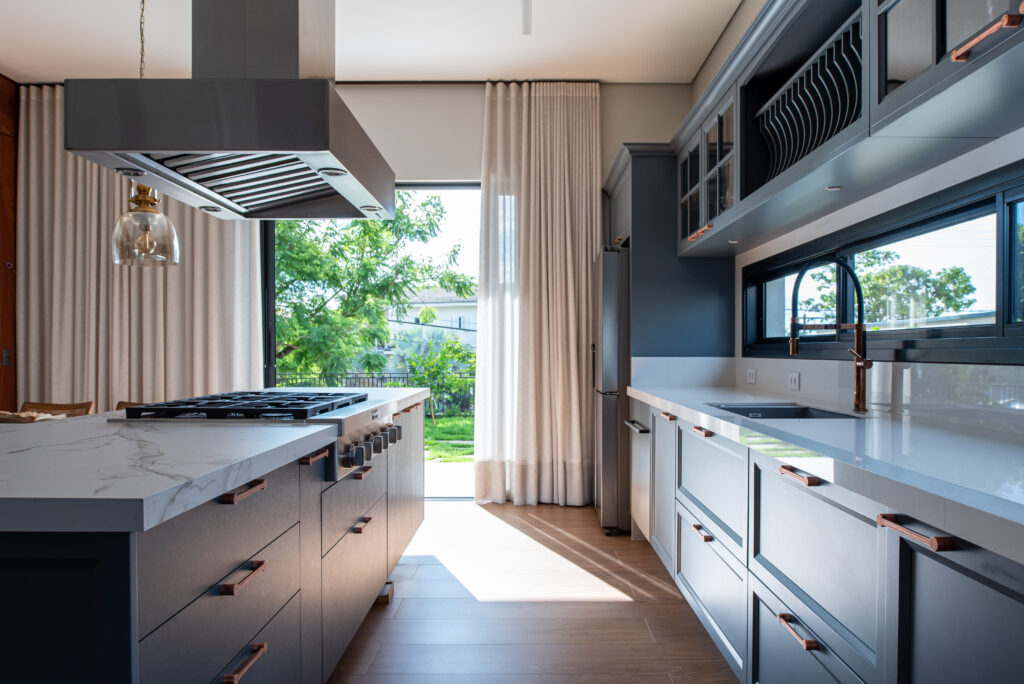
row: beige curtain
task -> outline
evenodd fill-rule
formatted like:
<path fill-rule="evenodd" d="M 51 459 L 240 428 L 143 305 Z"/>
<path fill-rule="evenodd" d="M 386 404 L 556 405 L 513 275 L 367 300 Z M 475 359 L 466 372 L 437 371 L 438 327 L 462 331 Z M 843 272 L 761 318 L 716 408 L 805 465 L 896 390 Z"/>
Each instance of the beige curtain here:
<path fill-rule="evenodd" d="M 600 207 L 599 95 L 597 83 L 487 84 L 482 194 L 480 330 L 478 334 L 477 419 L 477 501 L 585 505 L 593 501 L 592 398 L 587 375 L 593 306 L 593 257 L 599 245 Z M 514 313 L 491 314 L 506 302 Z"/>
<path fill-rule="evenodd" d="M 126 268 L 112 264 L 110 238 L 116 218 L 128 205 L 129 181 L 63 150 L 63 86 L 23 86 L 21 90 L 18 170 L 17 251 L 18 399 L 50 402 L 95 401 L 98 412 L 111 409 L 118 400 L 152 401 L 262 386 L 262 322 L 258 223 L 216 220 L 188 206 L 163 197 L 160 205 L 176 226 L 180 243 L 181 265 L 166 269 Z"/>

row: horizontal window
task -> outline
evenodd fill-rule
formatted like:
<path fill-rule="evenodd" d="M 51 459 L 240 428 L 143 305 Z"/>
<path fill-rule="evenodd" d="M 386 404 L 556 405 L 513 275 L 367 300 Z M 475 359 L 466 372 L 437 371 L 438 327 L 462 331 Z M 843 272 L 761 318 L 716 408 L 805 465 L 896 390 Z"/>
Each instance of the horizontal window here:
<path fill-rule="evenodd" d="M 864 295 L 864 320 L 867 330 L 869 351 L 876 360 L 957 361 L 980 363 L 1020 363 L 1024 356 L 1024 190 L 1019 171 L 1001 186 L 973 182 L 958 201 L 934 196 L 744 268 L 743 328 L 744 354 L 758 356 L 787 356 L 794 286 L 800 269 L 811 266 L 800 283 L 795 318 L 803 326 L 856 323 L 856 300 L 851 280 L 833 263 L 820 264 L 836 259 L 851 267 L 858 276 Z M 812 358 L 847 358 L 853 332 L 802 328 L 798 335 L 809 344 L 800 346 L 800 354 Z"/>

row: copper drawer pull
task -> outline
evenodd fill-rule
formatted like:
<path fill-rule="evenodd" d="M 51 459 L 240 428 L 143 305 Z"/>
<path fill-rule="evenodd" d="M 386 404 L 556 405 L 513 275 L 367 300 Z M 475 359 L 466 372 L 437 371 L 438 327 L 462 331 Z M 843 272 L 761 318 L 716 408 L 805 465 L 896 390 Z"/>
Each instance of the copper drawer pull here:
<path fill-rule="evenodd" d="M 780 465 L 778 470 L 779 474 L 796 480 L 807 487 L 819 486 L 822 482 L 821 478 L 811 475 L 806 477 L 795 472 L 795 467 L 788 465 Z"/>
<path fill-rule="evenodd" d="M 247 672 L 266 652 L 268 646 L 266 642 L 252 643 L 252 651 L 241 664 L 235 673 L 227 674 L 222 677 L 222 684 L 237 684 Z"/>
<path fill-rule="evenodd" d="M 364 469 L 353 474 L 353 478 L 357 480 L 363 480 L 367 475 L 373 471 L 373 466 L 365 466 Z"/>
<path fill-rule="evenodd" d="M 953 549 L 953 536 L 934 536 L 928 537 L 912 530 L 898 523 L 894 514 L 878 514 L 876 519 L 878 526 L 891 528 L 901 535 L 911 539 L 929 547 L 933 551 L 949 551 Z"/>
<path fill-rule="evenodd" d="M 305 456 L 300 459 L 300 464 L 308 466 L 327 457 L 329 453 L 329 449 L 325 448 L 315 454 Z"/>
<path fill-rule="evenodd" d="M 998 20 L 963 46 L 952 51 L 951 56 L 951 61 L 956 62 L 963 62 L 967 61 L 971 49 L 979 44 L 983 41 L 1003 28 L 1012 28 L 1020 25 L 1022 18 L 1021 14 L 1012 14 L 1006 13 Z M 1024 2 L 1021 6 L 1021 11 L 1024 11 Z"/>
<path fill-rule="evenodd" d="M 219 502 L 223 504 L 234 505 L 251 495 L 259 491 L 267 490 L 267 480 L 262 478 L 253 480 L 249 487 L 241 492 L 229 492 L 221 495 Z"/>
<path fill-rule="evenodd" d="M 676 416 L 670 413 L 666 412 L 661 412 L 661 416 L 668 421 L 672 422 L 677 420 Z"/>
<path fill-rule="evenodd" d="M 254 579 L 256 575 L 267 569 L 267 562 L 262 560 L 254 560 L 249 574 L 238 583 L 226 583 L 221 585 L 221 595 L 225 595 L 236 596 L 241 589 L 247 584 Z"/>
<path fill-rule="evenodd" d="M 403 410 L 403 413 L 410 413 L 418 409 L 422 404 L 421 402 L 417 402 Z"/>
<path fill-rule="evenodd" d="M 692 431 L 697 434 L 703 437 L 707 438 L 713 436 L 714 432 L 697 425 L 692 426 Z"/>
<path fill-rule="evenodd" d="M 692 527 L 702 538 L 703 542 L 709 542 L 713 541 L 713 536 L 704 532 L 702 524 L 693 524 Z"/>
<path fill-rule="evenodd" d="M 372 516 L 365 516 L 358 522 L 352 527 L 352 532 L 358 534 L 362 534 L 369 522 L 373 519 Z"/>
<path fill-rule="evenodd" d="M 813 639 L 802 639 L 789 622 L 795 619 L 790 613 L 781 613 L 777 615 L 777 619 L 796 640 L 800 643 L 803 650 L 817 650 L 819 646 L 818 642 Z"/>
<path fill-rule="evenodd" d="M 696 232 L 696 236 L 702 236 L 713 229 L 713 224 L 709 222 L 706 224 Z"/>
<path fill-rule="evenodd" d="M 691 234 L 690 234 L 687 239 L 689 241 L 695 241 L 699 235 L 700 234 L 696 232 Z"/>

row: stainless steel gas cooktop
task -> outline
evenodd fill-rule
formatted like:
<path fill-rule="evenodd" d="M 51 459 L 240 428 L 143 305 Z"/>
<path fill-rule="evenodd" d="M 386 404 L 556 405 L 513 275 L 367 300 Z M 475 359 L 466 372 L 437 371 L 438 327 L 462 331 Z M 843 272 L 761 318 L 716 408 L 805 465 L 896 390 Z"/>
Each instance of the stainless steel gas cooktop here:
<path fill-rule="evenodd" d="M 217 394 L 187 399 L 161 402 L 125 408 L 127 419 L 176 418 L 191 419 L 260 419 L 301 420 L 313 417 L 367 400 L 367 394 L 363 393 L 254 391 Z"/>

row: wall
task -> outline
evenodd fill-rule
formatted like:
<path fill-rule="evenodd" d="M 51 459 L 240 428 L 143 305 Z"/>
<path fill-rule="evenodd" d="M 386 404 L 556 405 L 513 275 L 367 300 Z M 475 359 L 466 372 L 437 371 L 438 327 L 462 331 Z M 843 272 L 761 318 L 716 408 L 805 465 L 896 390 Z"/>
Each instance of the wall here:
<path fill-rule="evenodd" d="M 0 410 L 17 410 L 16 356 L 15 279 L 16 225 L 15 221 L 16 187 L 17 128 L 19 112 L 18 84 L 0 75 L 0 349 L 9 351 L 10 356 L 9 365 L 0 365 Z"/>
<path fill-rule="evenodd" d="M 695 102 L 706 89 L 721 68 L 759 12 L 767 0 L 742 0 L 728 24 L 694 78 L 692 84 L 693 101 Z"/>
<path fill-rule="evenodd" d="M 394 170 L 400 182 L 479 182 L 482 151 L 484 105 L 484 83 L 389 83 L 385 84 L 338 84 L 338 91 Z M 689 86 L 680 84 L 614 84 L 601 84 L 601 125 L 602 180 L 609 170 L 620 145 L 625 142 L 667 142 L 686 116 L 692 103 Z"/>
<path fill-rule="evenodd" d="M 690 110 L 694 101 L 691 86 L 682 84 L 654 84 L 608 83 L 600 86 L 601 110 L 601 135 L 602 179 L 606 178 L 621 144 L 629 142 L 668 142 L 681 124 Z"/>
<path fill-rule="evenodd" d="M 1024 149 L 1024 129 L 1020 129 L 834 213 L 823 217 L 770 242 L 736 256 L 736 387 L 747 388 L 747 368 L 756 368 L 757 382 L 751 390 L 807 400 L 815 400 L 851 407 L 853 394 L 853 362 L 788 359 L 755 359 L 742 357 L 742 267 L 819 237 L 825 236 L 903 205 L 913 199 L 929 195 L 1020 160 Z M 882 409 L 914 406 L 918 409 L 989 406 L 993 384 L 1004 386 L 1009 396 L 1024 396 L 1024 366 L 988 366 L 965 364 L 919 364 L 882 362 L 868 371 L 869 401 Z M 787 390 L 788 372 L 801 373 L 801 388 L 798 393 Z"/>

